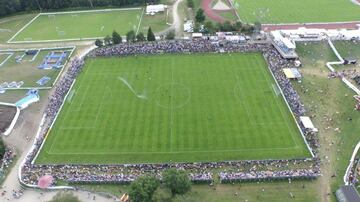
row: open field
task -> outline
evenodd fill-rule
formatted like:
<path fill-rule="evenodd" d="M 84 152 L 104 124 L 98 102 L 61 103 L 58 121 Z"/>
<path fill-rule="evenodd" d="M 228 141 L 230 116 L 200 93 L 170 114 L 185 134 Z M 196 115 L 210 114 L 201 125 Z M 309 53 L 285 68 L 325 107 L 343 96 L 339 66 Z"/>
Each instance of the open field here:
<path fill-rule="evenodd" d="M 23 27 L 32 19 L 37 15 L 35 14 L 26 14 L 22 15 L 19 15 L 3 18 L 0 19 L 0 42 L 4 42 L 8 41 L 11 37 Z"/>
<path fill-rule="evenodd" d="M 359 141 L 360 121 L 360 116 L 359 112 L 354 110 L 355 100 L 351 97 L 355 93 L 348 88 L 338 79 L 328 79 L 328 70 L 325 66 L 326 61 L 336 61 L 336 57 L 332 52 L 326 41 L 320 43 L 297 43 L 297 51 L 303 64 L 301 71 L 304 77 L 301 83 L 293 82 L 294 86 L 298 91 L 310 115 L 316 115 L 313 119 L 315 125 L 319 130 L 319 137 L 321 145 L 320 152 L 320 156 L 323 162 L 322 169 L 323 176 L 319 178 L 319 188 L 318 193 L 323 193 L 324 198 L 330 197 L 334 202 L 335 200 L 333 193 L 343 182 L 342 178 L 348 165 L 350 157 L 355 145 Z M 348 52 L 348 50 L 354 50 L 357 45 L 348 43 L 346 48 L 339 48 L 336 42 L 336 46 L 340 51 Z M 339 132 L 335 132 L 335 128 L 340 128 Z M 326 196 L 326 192 L 332 195 Z"/>
<path fill-rule="evenodd" d="M 168 17 L 167 17 L 167 14 L 166 11 L 163 13 L 159 13 L 155 15 L 145 15 L 144 13 L 139 30 L 139 32 L 145 33 L 143 34 L 146 35 L 149 27 L 151 27 L 154 33 L 162 31 L 169 27 L 169 25 L 167 24 L 166 23 L 167 18 L 168 18 L 168 23 L 172 23 L 171 22 L 171 12 Z"/>
<path fill-rule="evenodd" d="M 277 182 L 244 183 L 238 184 L 214 184 L 214 186 L 204 185 L 193 185 L 191 191 L 184 195 L 178 195 L 174 198 L 170 199 L 171 195 L 165 188 L 158 188 L 155 193 L 155 199 L 161 198 L 166 199 L 161 201 L 168 201 L 179 202 L 183 201 L 192 202 L 216 202 L 225 201 L 229 202 L 236 201 L 257 201 L 266 202 L 293 201 L 319 201 L 320 197 L 318 193 L 315 192 L 317 184 L 316 181 L 293 181 L 292 183 L 279 181 Z M 82 188 L 97 192 L 109 192 L 116 196 L 122 195 L 124 193 L 128 193 L 129 186 L 125 185 L 81 185 Z M 290 192 L 296 197 L 290 198 Z"/>
<path fill-rule="evenodd" d="M 360 42 L 353 41 L 355 42 L 349 41 L 335 41 L 333 42 L 336 47 L 336 48 L 340 54 L 343 58 L 354 58 L 360 61 Z"/>
<path fill-rule="evenodd" d="M 88 59 L 85 68 L 70 93 L 65 105 L 47 139 L 36 163 L 111 163 L 184 162 L 282 158 L 298 158 L 310 156 L 293 119 L 282 97 L 276 94 L 274 88 L 275 84 L 267 68 L 264 60 L 260 54 L 209 55 L 184 55 L 176 56 L 170 55 L 162 56 L 118 58 L 106 58 Z"/>
<path fill-rule="evenodd" d="M 137 31 L 143 10 L 144 9 L 132 9 L 130 10 L 114 10 L 92 11 L 82 12 L 84 11 L 59 13 L 49 13 L 51 14 L 44 13 L 39 16 L 17 35 L 12 41 L 18 42 L 19 41 L 33 41 L 56 40 L 91 38 L 102 37 L 109 35 L 115 30 L 120 34 L 123 35 L 130 30 L 134 30 Z"/>
<path fill-rule="evenodd" d="M 40 52 L 32 62 L 32 60 L 35 55 L 29 56 L 31 55 L 25 55 L 20 63 L 16 61 L 16 57 L 21 57 L 26 53 L 23 51 L 19 51 L 13 50 L 15 51 L 4 51 L 3 53 L 9 52 L 14 54 L 7 61 L 4 65 L 0 67 L 0 84 L 4 82 L 10 83 L 10 82 L 14 81 L 18 82 L 22 81 L 25 83 L 20 87 L 51 87 L 53 83 L 58 75 L 62 69 L 39 69 L 38 67 L 43 61 L 46 55 L 55 50 L 41 50 Z M 39 86 L 36 82 L 44 76 L 52 78 L 48 82 L 48 83 L 43 86 Z M 71 52 L 70 48 L 65 49 L 58 49 L 61 50 L 67 51 L 68 57 Z M 63 63 L 66 61 L 64 59 Z"/>
<path fill-rule="evenodd" d="M 246 22 L 253 23 L 257 21 L 264 23 L 298 23 L 321 22 L 333 22 L 356 21 L 360 20 L 360 6 L 356 5 L 349 0 L 332 0 L 331 2 L 327 0 L 304 0 L 300 1 L 294 0 L 243 0 L 235 0 L 234 6 L 236 7 L 241 19 Z"/>

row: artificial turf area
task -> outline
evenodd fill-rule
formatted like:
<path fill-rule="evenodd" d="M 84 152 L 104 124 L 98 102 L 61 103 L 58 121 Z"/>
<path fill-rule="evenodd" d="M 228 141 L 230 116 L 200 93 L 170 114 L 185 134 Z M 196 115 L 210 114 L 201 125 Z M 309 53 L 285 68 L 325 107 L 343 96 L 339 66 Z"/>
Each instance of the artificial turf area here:
<path fill-rule="evenodd" d="M 38 17 L 23 30 L 11 40 L 11 42 L 26 41 L 62 40 L 71 39 L 79 39 L 86 38 L 103 37 L 110 34 L 115 30 L 121 35 L 125 35 L 129 30 L 133 30 L 137 31 L 143 10 L 144 9 L 133 9 L 129 10 L 114 10 L 92 11 L 68 13 L 46 14 L 47 13 L 42 14 Z"/>
<path fill-rule="evenodd" d="M 264 23 L 298 23 L 321 22 L 333 22 L 356 21 L 360 20 L 360 6 L 356 5 L 350 0 L 334 0 L 330 1 L 326 0 L 270 0 L 235 0 L 234 5 L 243 21 L 253 23 L 257 21 Z"/>
<path fill-rule="evenodd" d="M 120 58 L 87 58 L 86 65 L 69 94 L 59 116 L 48 136 L 41 152 L 36 161 L 38 163 L 144 163 L 167 162 L 189 162 L 231 160 L 293 158 L 309 157 L 310 155 L 297 128 L 296 124 L 281 95 L 276 92 L 276 85 L 261 54 L 253 53 L 249 54 L 225 54 L 144 56 Z"/>

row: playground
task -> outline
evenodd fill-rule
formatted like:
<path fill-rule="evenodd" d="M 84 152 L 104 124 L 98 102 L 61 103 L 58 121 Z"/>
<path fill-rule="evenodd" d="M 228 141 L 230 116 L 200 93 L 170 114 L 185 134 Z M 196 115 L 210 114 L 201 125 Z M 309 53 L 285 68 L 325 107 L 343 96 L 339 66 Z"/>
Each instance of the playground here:
<path fill-rule="evenodd" d="M 0 68 L 0 93 L 5 93 L 9 89 L 19 89 L 42 88 L 51 88 L 53 84 L 62 70 L 62 68 L 66 63 L 74 50 L 74 47 L 66 47 L 62 48 L 50 49 L 45 48 L 35 49 L 23 49 L 1 50 L 0 53 L 0 59 L 3 58 Z"/>

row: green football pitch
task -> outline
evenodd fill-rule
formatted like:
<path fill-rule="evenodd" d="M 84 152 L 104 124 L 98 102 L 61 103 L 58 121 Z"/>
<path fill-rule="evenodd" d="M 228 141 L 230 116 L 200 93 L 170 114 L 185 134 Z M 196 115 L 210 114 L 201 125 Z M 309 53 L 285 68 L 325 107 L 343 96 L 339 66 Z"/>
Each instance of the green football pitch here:
<path fill-rule="evenodd" d="M 333 22 L 356 21 L 360 21 L 360 6 L 356 5 L 349 0 L 273 0 L 235 0 L 234 5 L 240 17 L 243 21 L 252 23 L 258 21 L 262 23 L 299 23 L 322 22 Z"/>
<path fill-rule="evenodd" d="M 112 10 L 94 11 L 82 12 L 66 13 L 48 14 L 44 13 L 40 15 L 32 22 L 16 35 L 11 41 L 33 41 L 56 40 L 79 39 L 101 37 L 112 34 L 115 29 L 119 34 L 124 35 L 130 30 L 134 30 L 137 31 L 140 21 L 142 15 L 143 9 L 132 9 L 130 10 Z"/>
<path fill-rule="evenodd" d="M 90 58 L 69 94 L 58 118 L 47 137 L 43 149 L 35 162 L 39 163 L 144 163 L 167 162 L 197 162 L 231 160 L 292 158 L 311 157 L 293 118 L 278 90 L 262 56 L 259 52 L 249 54 L 223 54 L 142 56 L 121 58 Z"/>

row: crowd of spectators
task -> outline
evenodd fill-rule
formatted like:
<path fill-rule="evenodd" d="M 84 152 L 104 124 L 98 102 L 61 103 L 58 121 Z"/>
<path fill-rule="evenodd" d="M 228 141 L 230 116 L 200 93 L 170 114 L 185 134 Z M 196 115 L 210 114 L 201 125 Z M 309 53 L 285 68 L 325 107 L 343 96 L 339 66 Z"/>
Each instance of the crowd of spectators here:
<path fill-rule="evenodd" d="M 9 167 L 10 165 L 13 161 L 16 156 L 16 154 L 9 148 L 5 148 L 5 151 L 2 158 L 0 167 L 1 169 L 2 170 L 3 170 Z"/>
<path fill-rule="evenodd" d="M 348 179 L 349 183 L 355 185 L 359 183 L 360 169 L 360 158 L 356 158 L 353 163 L 353 167 L 352 165 L 350 172 L 348 176 Z"/>
<path fill-rule="evenodd" d="M 29 185 L 37 185 L 39 178 L 44 175 L 52 175 L 55 180 L 54 184 L 59 180 L 71 183 L 129 183 L 141 175 L 148 173 L 154 174 L 161 179 L 161 174 L 163 170 L 171 168 L 184 169 L 188 171 L 190 179 L 194 182 L 209 182 L 213 181 L 213 172 L 220 170 L 224 170 L 218 174 L 222 182 L 250 180 L 302 178 L 313 178 L 320 175 L 319 162 L 318 158 L 308 159 L 245 161 L 203 163 L 135 164 L 109 165 L 45 165 L 33 164 L 33 161 L 40 150 L 43 142 L 63 103 L 67 93 L 83 66 L 84 62 L 82 59 L 74 59 L 66 73 L 56 85 L 54 92 L 49 99 L 49 103 L 47 107 L 45 119 L 40 132 L 37 136 L 33 146 L 26 158 L 21 168 L 21 181 Z M 292 110 L 297 118 L 305 113 L 304 107 L 300 101 L 298 95 L 287 78 L 283 75 L 282 68 L 293 66 L 293 61 L 282 59 L 279 53 L 269 44 L 249 43 L 245 44 L 229 43 L 216 43 L 205 40 L 199 40 L 197 41 L 164 41 L 149 43 L 121 44 L 115 46 L 99 48 L 94 50 L 87 55 L 87 57 L 110 56 L 121 56 L 158 54 L 165 53 L 191 53 L 220 52 L 220 50 L 227 52 L 262 52 L 269 65 L 269 66 Z M 316 141 L 315 136 L 307 137 L 308 141 Z M 310 145 L 315 147 L 318 145 L 310 142 Z"/>

